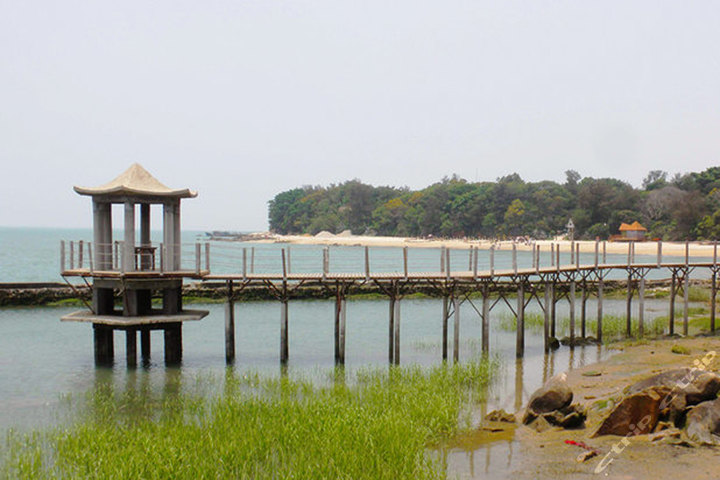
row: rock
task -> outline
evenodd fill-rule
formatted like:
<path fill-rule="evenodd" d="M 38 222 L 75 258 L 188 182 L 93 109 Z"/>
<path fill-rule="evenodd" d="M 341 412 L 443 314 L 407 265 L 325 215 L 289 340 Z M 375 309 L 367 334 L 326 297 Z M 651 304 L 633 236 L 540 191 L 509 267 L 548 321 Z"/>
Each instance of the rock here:
<path fill-rule="evenodd" d="M 545 417 L 540 417 L 535 419 L 528 425 L 539 433 L 541 433 L 553 428 L 553 425 L 548 422 Z"/>
<path fill-rule="evenodd" d="M 592 436 L 611 435 L 630 436 L 651 433 L 659 420 L 661 396 L 657 391 L 650 389 L 630 395 L 624 398 L 603 421 L 598 429 Z"/>
<path fill-rule="evenodd" d="M 720 398 L 714 400 L 702 402 L 691 409 L 688 413 L 686 419 L 686 433 L 690 441 L 703 445 L 720 445 Z"/>
<path fill-rule="evenodd" d="M 662 408 L 668 407 L 665 404 L 673 398 L 682 397 L 682 399 L 687 406 L 693 405 L 716 398 L 720 389 L 720 376 L 714 373 L 690 368 L 682 368 L 663 372 L 636 383 L 627 389 L 627 394 L 633 394 L 647 389 L 651 387 L 665 387 L 672 390 L 671 397 L 667 399 Z M 676 405 L 675 411 L 681 406 Z M 682 409 L 686 406 L 682 404 Z"/>
<path fill-rule="evenodd" d="M 487 414 L 484 418 L 486 421 L 490 421 L 512 423 L 516 423 L 516 419 L 514 415 L 505 411 L 501 409 L 502 410 L 495 410 Z"/>
<path fill-rule="evenodd" d="M 663 441 L 667 443 L 671 439 L 675 441 L 681 438 L 681 430 L 674 428 L 668 428 L 653 434 L 648 437 L 649 441 L 652 442 Z"/>
<path fill-rule="evenodd" d="M 595 450 L 590 450 L 582 453 L 576 458 L 576 462 L 581 463 L 585 462 L 585 461 L 598 455 L 598 452 Z"/>
<path fill-rule="evenodd" d="M 570 405 L 573 398 L 573 394 L 566 382 L 567 375 L 564 373 L 554 377 L 539 389 L 532 394 L 528 403 L 528 409 L 536 414 L 546 413 L 561 409 Z"/>
<path fill-rule="evenodd" d="M 560 346 L 560 341 L 555 337 L 549 337 L 549 348 L 552 350 L 557 350 Z"/>

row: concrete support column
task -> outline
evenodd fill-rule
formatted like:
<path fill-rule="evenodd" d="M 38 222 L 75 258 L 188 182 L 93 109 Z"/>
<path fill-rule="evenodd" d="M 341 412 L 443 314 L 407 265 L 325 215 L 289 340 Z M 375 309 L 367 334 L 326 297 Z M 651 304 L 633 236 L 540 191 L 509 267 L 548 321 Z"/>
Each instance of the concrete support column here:
<path fill-rule="evenodd" d="M 175 365 L 180 363 L 182 359 L 182 326 L 181 322 L 176 322 L 167 325 L 164 330 L 165 356 L 165 361 L 167 365 Z"/>
<path fill-rule="evenodd" d="M 135 205 L 131 202 L 126 202 L 124 210 L 124 240 L 123 259 L 124 271 L 135 271 Z"/>
<path fill-rule="evenodd" d="M 112 366 L 114 355 L 114 344 L 113 331 L 112 327 L 100 324 L 93 324 L 94 346 L 95 364 L 101 366 Z"/>
<path fill-rule="evenodd" d="M 167 271 L 172 271 L 176 270 L 175 259 L 176 240 L 175 237 L 175 219 L 174 221 L 175 210 L 172 203 L 167 203 L 163 205 L 163 243 L 165 250 L 163 253 L 164 267 Z"/>
<path fill-rule="evenodd" d="M 126 332 L 126 359 L 128 367 L 137 367 L 137 331 L 134 329 L 127 329 Z"/>
<path fill-rule="evenodd" d="M 151 349 L 150 330 L 146 328 L 141 329 L 141 355 L 143 363 L 148 363 L 150 359 L 151 355 Z"/>
<path fill-rule="evenodd" d="M 151 218 L 150 216 L 151 208 L 150 204 L 140 204 L 140 246 L 151 246 Z M 142 254 L 140 261 L 140 270 L 149 270 L 153 264 L 149 251 Z"/>
<path fill-rule="evenodd" d="M 181 236 L 180 206 L 180 200 L 178 199 L 173 206 L 173 222 L 174 234 L 173 234 L 175 246 L 174 253 L 174 263 L 177 270 L 181 270 L 181 243 L 182 245 Z"/>
<path fill-rule="evenodd" d="M 112 212 L 110 203 L 103 203 L 93 200 L 93 228 L 94 234 L 93 238 L 94 244 L 94 264 L 96 270 L 111 270 L 112 266 Z"/>

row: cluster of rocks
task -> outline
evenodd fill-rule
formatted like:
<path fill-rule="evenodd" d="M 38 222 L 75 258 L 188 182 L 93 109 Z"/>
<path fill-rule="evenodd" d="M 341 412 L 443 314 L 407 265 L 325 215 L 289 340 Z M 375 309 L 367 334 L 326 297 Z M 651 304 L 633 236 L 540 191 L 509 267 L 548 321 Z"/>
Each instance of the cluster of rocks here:
<path fill-rule="evenodd" d="M 720 400 L 718 396 L 720 389 L 720 376 L 714 373 L 692 368 L 682 368 L 661 373 L 636 383 L 626 389 L 623 397 L 601 423 L 593 436 L 610 435 L 629 436 L 663 432 L 652 439 L 668 438 L 677 439 L 684 443 L 706 445 L 720 445 Z"/>
<path fill-rule="evenodd" d="M 606 435 L 631 436 L 652 433 L 651 441 L 662 440 L 691 446 L 704 445 L 720 445 L 720 375 L 695 368 L 682 368 L 664 372 L 645 379 L 626 388 L 622 398 L 612 406 L 610 411 L 603 419 L 591 437 Z M 555 377 L 533 393 L 522 416 L 522 423 L 540 431 L 555 427 L 570 429 L 585 428 L 587 413 L 584 407 L 578 404 L 572 404 L 573 394 L 566 381 L 566 373 Z M 492 412 L 486 416 L 486 420 L 495 421 L 515 422 L 515 416 L 501 410 Z"/>

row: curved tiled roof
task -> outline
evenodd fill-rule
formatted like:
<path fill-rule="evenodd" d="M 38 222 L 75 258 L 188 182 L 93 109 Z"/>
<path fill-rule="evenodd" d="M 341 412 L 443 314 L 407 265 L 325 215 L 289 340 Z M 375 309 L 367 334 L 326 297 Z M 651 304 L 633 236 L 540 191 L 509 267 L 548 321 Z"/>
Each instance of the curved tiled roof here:
<path fill-rule="evenodd" d="M 134 163 L 127 170 L 111 181 L 103 185 L 96 187 L 83 187 L 75 186 L 74 189 L 78 194 L 94 196 L 125 195 L 182 198 L 193 198 L 197 196 L 197 192 L 186 189 L 171 189 L 160 182 L 154 177 L 138 163 Z"/>
<path fill-rule="evenodd" d="M 638 221 L 636 221 L 631 224 L 623 223 L 622 222 L 619 228 L 619 231 L 647 231 L 647 229 L 641 225 Z"/>

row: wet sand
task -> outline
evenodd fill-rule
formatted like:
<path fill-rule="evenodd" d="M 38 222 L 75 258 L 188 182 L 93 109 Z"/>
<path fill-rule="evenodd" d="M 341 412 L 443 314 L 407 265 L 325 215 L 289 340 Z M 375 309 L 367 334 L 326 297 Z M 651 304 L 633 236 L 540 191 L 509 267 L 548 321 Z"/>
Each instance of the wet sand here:
<path fill-rule="evenodd" d="M 720 479 L 720 447 L 707 447 L 693 448 L 650 441 L 652 435 L 642 435 L 628 438 L 629 443 L 624 449 L 619 436 L 590 437 L 609 410 L 604 404 L 605 399 L 620 396 L 623 389 L 637 381 L 662 371 L 688 366 L 711 351 L 719 353 L 707 370 L 720 371 L 720 336 L 679 339 L 664 339 L 627 346 L 607 360 L 568 371 L 568 382 L 574 393 L 574 403 L 582 403 L 588 410 L 587 428 L 576 430 L 550 430 L 540 433 L 528 427 L 511 425 L 502 442 L 497 442 L 495 450 L 509 456 L 506 465 L 496 459 L 487 471 L 484 465 L 477 465 L 472 472 L 465 467 L 459 472 L 450 471 L 451 476 L 457 474 L 459 478 L 564 479 L 584 479 L 596 477 L 619 479 L 676 478 L 689 478 L 693 480 Z M 584 450 L 576 446 L 566 444 L 565 440 L 583 442 L 601 452 L 598 456 L 581 463 L 575 460 Z M 675 354 L 670 351 L 675 343 L 689 349 L 689 354 Z M 479 430 L 475 441 L 479 446 L 484 439 L 491 441 L 483 431 Z M 597 465 L 608 465 L 601 473 L 595 473 Z M 479 457 L 484 456 L 481 449 L 473 453 Z M 492 432 L 496 437 L 503 434 Z"/>

